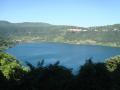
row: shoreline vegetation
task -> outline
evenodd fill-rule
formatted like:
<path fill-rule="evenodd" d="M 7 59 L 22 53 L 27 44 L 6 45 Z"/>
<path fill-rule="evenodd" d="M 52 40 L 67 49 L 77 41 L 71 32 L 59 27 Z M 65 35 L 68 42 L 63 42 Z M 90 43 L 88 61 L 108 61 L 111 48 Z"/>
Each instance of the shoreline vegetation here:
<path fill-rule="evenodd" d="M 44 40 L 38 41 L 40 40 L 35 41 L 37 40 L 33 41 L 35 40 L 27 41 L 25 40 L 21 41 L 23 40 L 19 40 L 15 43 L 17 44 L 18 43 L 62 43 L 69 44 L 82 45 L 94 45 L 92 46 L 96 45 L 101 46 L 113 47 L 120 48 L 120 45 L 116 45 L 115 43 L 108 42 L 110 43 L 99 43 L 101 42 L 97 43 L 95 42 L 97 41 L 88 40 L 82 41 L 76 42 L 78 41 L 48 41 Z"/>
<path fill-rule="evenodd" d="M 0 40 L 0 51 L 4 51 L 5 50 L 13 47 L 17 44 L 22 43 L 59 43 L 63 44 L 61 43 L 69 44 L 82 45 L 87 45 L 98 46 L 102 46 L 111 47 L 120 48 L 120 46 L 116 46 L 116 45 L 112 43 L 105 44 L 99 43 L 94 42 L 96 41 L 87 40 L 87 42 L 83 41 L 81 41 L 82 43 L 75 41 L 55 41 L 41 40 L 37 39 L 39 40 L 34 40 L 28 39 L 30 40 L 25 39 L 27 40 L 23 39 L 25 40 L 21 39 L 17 40 L 13 40 L 9 38 L 3 38 L 1 39 Z M 95 43 L 90 43 L 93 42 Z"/>

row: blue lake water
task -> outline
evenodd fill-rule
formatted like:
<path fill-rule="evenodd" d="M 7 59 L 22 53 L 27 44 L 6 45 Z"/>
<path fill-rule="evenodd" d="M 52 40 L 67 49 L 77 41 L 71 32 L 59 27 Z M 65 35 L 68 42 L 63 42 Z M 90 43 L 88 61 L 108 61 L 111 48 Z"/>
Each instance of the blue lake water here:
<path fill-rule="evenodd" d="M 94 62 L 105 62 L 105 59 L 109 58 L 116 55 L 120 55 L 120 48 L 110 47 L 103 46 L 87 45 L 77 45 L 73 44 L 57 43 L 21 43 L 23 44 L 18 44 L 14 47 L 7 50 L 5 51 L 8 53 L 14 56 L 18 59 L 23 63 L 26 61 L 27 61 L 33 64 L 34 65 L 36 65 L 37 62 L 42 60 L 43 59 L 45 60 L 45 64 L 55 63 L 56 61 L 60 61 L 60 65 L 61 64 L 67 67 L 72 68 L 75 70 L 77 70 L 80 66 L 84 64 L 86 60 L 87 59 L 92 57 Z"/>

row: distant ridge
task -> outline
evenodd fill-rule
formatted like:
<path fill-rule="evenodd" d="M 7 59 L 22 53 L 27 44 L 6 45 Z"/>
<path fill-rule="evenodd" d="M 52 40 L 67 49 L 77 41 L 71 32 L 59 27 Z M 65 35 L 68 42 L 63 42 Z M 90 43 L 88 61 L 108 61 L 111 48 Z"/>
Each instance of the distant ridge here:
<path fill-rule="evenodd" d="M 52 24 L 44 22 L 18 22 L 16 23 L 4 20 L 0 20 L 0 24 L 3 24 L 1 23 L 6 24 L 21 24 L 32 25 L 32 24 L 36 25 L 34 24 L 38 25 L 42 24 L 43 25 L 53 25 L 55 24 Z M 97 26 L 83 27 L 81 28 L 91 28 L 98 27 L 96 28 L 101 27 L 105 27 L 112 26 L 116 26 L 120 25 L 120 23 L 116 23 L 118 24 L 112 24 L 108 25 L 110 24 L 107 25 Z M 55 25 L 56 26 L 67 26 L 78 27 L 78 28 L 82 26 L 69 25 Z"/>
<path fill-rule="evenodd" d="M 27 42 L 39 42 L 43 41 L 48 42 L 58 42 L 65 43 L 82 44 L 88 44 L 101 45 L 112 46 L 116 46 L 116 47 L 120 46 L 120 24 L 107 25 L 103 26 L 87 27 L 88 28 L 84 27 L 73 26 L 65 25 L 53 25 L 48 23 L 40 22 L 27 22 L 17 23 L 13 23 L 6 21 L 1 20 L 0 23 L 0 36 L 3 38 L 7 37 L 11 39 L 12 41 Z"/>

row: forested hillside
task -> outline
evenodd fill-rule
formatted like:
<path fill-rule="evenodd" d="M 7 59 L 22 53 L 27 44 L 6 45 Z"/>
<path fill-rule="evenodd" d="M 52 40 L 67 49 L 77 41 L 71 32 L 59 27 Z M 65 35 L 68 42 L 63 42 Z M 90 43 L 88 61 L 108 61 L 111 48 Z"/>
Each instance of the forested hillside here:
<path fill-rule="evenodd" d="M 3 38 L 9 38 L 11 41 L 16 42 L 31 42 L 35 41 L 39 42 L 43 41 L 52 42 L 61 42 L 65 43 L 82 44 L 90 44 L 99 45 L 116 46 L 120 46 L 120 24 L 108 25 L 104 26 L 88 27 L 79 27 L 75 26 L 59 25 L 54 25 L 46 23 L 38 22 L 31 22 L 15 23 L 11 23 L 7 21 L 0 21 L 0 37 Z"/>

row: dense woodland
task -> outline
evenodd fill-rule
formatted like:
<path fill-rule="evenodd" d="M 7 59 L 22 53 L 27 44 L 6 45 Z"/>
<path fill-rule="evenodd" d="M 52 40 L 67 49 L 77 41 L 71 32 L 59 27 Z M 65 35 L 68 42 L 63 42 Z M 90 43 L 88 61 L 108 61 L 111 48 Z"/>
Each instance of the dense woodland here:
<path fill-rule="evenodd" d="M 54 25 L 46 23 L 38 22 L 33 22 L 15 23 L 11 23 L 7 21 L 0 21 L 0 34 L 1 38 L 8 38 L 12 41 L 15 42 L 39 42 L 43 41 L 52 42 L 57 42 L 79 44 L 86 44 L 103 45 L 119 47 L 120 45 L 120 24 L 109 25 L 103 26 L 85 27 L 70 26 L 64 25 Z M 81 30 L 79 32 L 75 31 L 71 31 L 71 29 Z"/>
<path fill-rule="evenodd" d="M 26 62 L 26 63 L 28 67 L 25 67 L 20 64 L 14 57 L 9 55 L 2 52 L 0 54 L 0 90 L 120 90 L 120 56 L 113 57 L 109 59 L 104 63 L 94 63 L 90 58 L 88 61 L 87 59 L 85 64 L 81 66 L 77 74 L 73 74 L 72 71 L 72 69 L 67 68 L 58 64 L 60 63 L 59 61 L 54 64 L 46 65 L 45 67 L 43 59 L 41 62 L 38 62 L 37 66 L 34 66 L 28 62 Z"/>

